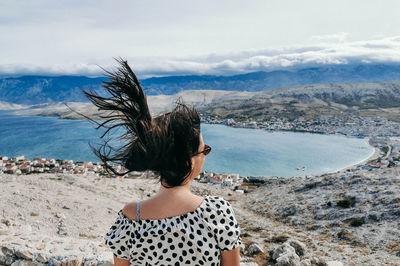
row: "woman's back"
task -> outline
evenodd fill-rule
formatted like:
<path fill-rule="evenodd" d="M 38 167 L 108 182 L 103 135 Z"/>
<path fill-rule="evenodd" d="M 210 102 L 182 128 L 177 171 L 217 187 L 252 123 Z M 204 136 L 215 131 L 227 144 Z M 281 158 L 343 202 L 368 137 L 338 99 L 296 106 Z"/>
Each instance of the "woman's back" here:
<path fill-rule="evenodd" d="M 200 206 L 204 199 L 205 198 L 193 194 L 189 191 L 185 191 L 179 187 L 167 189 L 174 193 L 158 193 L 153 197 L 143 201 L 139 202 L 133 202 L 128 204 L 124 207 L 122 211 L 124 215 L 128 218 L 132 220 L 137 220 L 136 214 L 138 213 L 140 214 L 140 219 L 145 220 L 156 220 L 165 218 L 170 217 L 177 216 L 188 213 L 195 210 Z M 139 212 L 137 212 L 137 208 L 139 205 Z"/>
<path fill-rule="evenodd" d="M 155 220 L 146 219 L 137 221 L 128 218 L 121 210 L 114 224 L 105 237 L 106 243 L 117 257 L 129 260 L 132 265 L 180 265 L 184 264 L 203 265 L 220 265 L 221 251 L 232 250 L 240 245 L 239 228 L 234 216 L 233 211 L 229 203 L 222 198 L 207 196 L 197 209 L 186 214 Z"/>

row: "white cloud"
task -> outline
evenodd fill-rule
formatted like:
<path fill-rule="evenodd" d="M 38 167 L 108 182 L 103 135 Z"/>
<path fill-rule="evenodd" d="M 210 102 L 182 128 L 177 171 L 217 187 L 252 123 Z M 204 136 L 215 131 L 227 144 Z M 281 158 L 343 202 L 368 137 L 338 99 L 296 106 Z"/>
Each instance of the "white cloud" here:
<path fill-rule="evenodd" d="M 311 36 L 310 40 L 314 42 L 332 43 L 342 43 L 346 41 L 348 39 L 349 33 L 345 32 L 341 32 L 339 33 L 331 34 L 319 35 L 315 36 Z"/>
<path fill-rule="evenodd" d="M 316 46 L 300 47 L 291 47 L 279 49 L 255 50 L 223 54 L 212 54 L 203 56 L 179 58 L 175 57 L 130 57 L 126 58 L 140 77 L 171 75 L 202 74 L 219 75 L 226 75 L 256 71 L 268 71 L 280 69 L 297 68 L 312 66 L 331 64 L 366 63 L 400 63 L 400 35 L 395 37 L 364 41 L 344 41 L 329 43 L 325 42 L 328 38 L 319 38 L 324 41 Z M 109 58 L 97 64 L 83 63 L 79 64 L 33 65 L 0 65 L 0 72 L 7 74 L 51 74 L 58 75 L 62 74 L 83 75 L 101 75 L 102 71 L 98 65 L 107 68 L 111 67 L 116 64 Z"/>

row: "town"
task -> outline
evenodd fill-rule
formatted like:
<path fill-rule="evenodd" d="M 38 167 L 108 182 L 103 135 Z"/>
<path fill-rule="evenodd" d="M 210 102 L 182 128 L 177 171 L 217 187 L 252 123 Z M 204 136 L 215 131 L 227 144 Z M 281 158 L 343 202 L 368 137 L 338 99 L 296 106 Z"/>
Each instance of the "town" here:
<path fill-rule="evenodd" d="M 383 118 L 376 118 L 353 116 L 345 116 L 341 117 L 333 116 L 320 116 L 313 120 L 298 119 L 291 121 L 284 118 L 279 118 L 273 117 L 268 121 L 260 121 L 248 120 L 239 122 L 232 119 L 226 119 L 222 120 L 214 116 L 202 116 L 201 117 L 203 123 L 228 125 L 226 126 L 276 131 L 288 131 L 303 132 L 325 134 L 341 134 L 354 137 L 368 137 L 370 145 L 376 148 L 376 154 L 363 164 L 358 164 L 345 170 L 349 172 L 354 172 L 360 170 L 372 170 L 378 168 L 388 168 L 400 165 L 400 139 L 397 134 L 400 132 L 400 124 Z M 94 174 L 101 176 L 105 176 L 109 174 L 106 170 L 102 162 L 75 162 L 72 160 L 64 160 L 48 158 L 39 158 L 27 159 L 23 156 L 18 156 L 11 158 L 4 156 L 0 156 L 0 174 L 17 174 L 15 175 L 42 173 L 71 174 L 81 175 Z M 239 193 L 247 193 L 259 186 L 264 177 L 243 177 L 238 174 L 220 174 L 204 171 L 195 179 L 200 182 L 212 184 L 220 186 L 228 187 Z M 149 172 L 131 172 L 123 176 L 123 178 L 130 178 L 148 176 Z M 121 174 L 127 171 L 119 164 L 115 163 L 111 165 L 115 171 Z M 108 175 L 114 178 L 115 175 Z"/>
<path fill-rule="evenodd" d="M 35 158 L 30 160 L 25 158 L 24 156 L 17 156 L 9 159 L 7 156 L 0 156 L 0 174 L 13 174 L 17 175 L 26 174 L 45 173 L 68 174 L 84 175 L 91 174 L 95 174 L 101 176 L 105 176 L 107 173 L 102 162 L 75 162 L 72 160 L 63 160 L 47 158 Z M 240 193 L 244 193 L 256 188 L 256 186 L 242 185 L 244 179 L 238 175 L 240 174 L 218 174 L 204 171 L 195 179 L 200 182 L 207 183 L 229 187 Z M 125 178 L 134 177 L 142 177 L 149 174 L 141 172 L 132 172 L 124 176 Z M 113 169 L 120 173 L 123 173 L 127 170 L 119 164 L 112 164 Z"/>
<path fill-rule="evenodd" d="M 221 124 L 233 127 L 238 127 L 260 129 L 274 131 L 289 131 L 315 133 L 326 134 L 342 134 L 347 136 L 362 137 L 374 137 L 399 136 L 400 128 L 400 124 L 380 117 L 363 117 L 350 115 L 336 116 L 323 115 L 311 120 L 305 120 L 301 118 L 290 121 L 286 118 L 273 117 L 267 121 L 248 119 L 243 120 L 245 121 L 236 121 L 233 119 L 221 119 L 215 116 L 201 116 L 202 122 L 212 124 Z"/>

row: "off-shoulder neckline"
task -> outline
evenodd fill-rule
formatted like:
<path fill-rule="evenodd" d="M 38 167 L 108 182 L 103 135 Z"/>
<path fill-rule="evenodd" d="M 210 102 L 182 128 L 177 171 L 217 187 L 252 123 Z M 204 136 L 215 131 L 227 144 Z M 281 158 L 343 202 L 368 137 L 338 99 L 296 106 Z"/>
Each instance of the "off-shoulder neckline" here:
<path fill-rule="evenodd" d="M 122 216 L 125 220 L 132 222 L 136 222 L 136 223 L 157 221 L 170 220 L 180 218 L 184 218 L 188 216 L 188 215 L 192 215 L 198 212 L 203 206 L 205 204 L 209 201 L 210 196 L 205 196 L 203 200 L 200 204 L 195 210 L 188 212 L 184 214 L 157 219 L 140 219 L 139 221 L 132 219 L 128 218 L 122 211 L 122 209 L 117 213 Z"/>

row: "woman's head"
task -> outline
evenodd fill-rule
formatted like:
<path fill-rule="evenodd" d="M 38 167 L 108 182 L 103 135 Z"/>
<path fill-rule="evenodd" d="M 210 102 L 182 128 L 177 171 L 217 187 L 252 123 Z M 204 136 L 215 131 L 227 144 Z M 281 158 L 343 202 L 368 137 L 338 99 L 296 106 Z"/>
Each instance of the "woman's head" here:
<path fill-rule="evenodd" d="M 117 172 L 110 166 L 111 162 L 121 163 L 129 171 L 141 171 L 150 170 L 159 174 L 162 184 L 167 187 L 179 186 L 184 183 L 187 178 L 199 173 L 205 157 L 198 153 L 204 145 L 200 131 L 200 119 L 196 110 L 178 101 L 173 111 L 152 118 L 148 107 L 146 97 L 137 78 L 125 61 L 119 60 L 120 67 L 114 72 L 107 72 L 109 81 L 103 83 L 103 86 L 111 96 L 107 97 L 100 96 L 94 91 L 87 92 L 83 91 L 90 101 L 100 110 L 109 111 L 109 115 L 103 116 L 104 122 L 100 123 L 97 128 L 103 127 L 107 129 L 102 138 L 111 130 L 122 126 L 126 132 L 120 137 L 125 145 L 117 148 L 111 147 L 106 140 L 99 148 L 93 148 L 94 153 L 104 162 L 106 168 L 119 175 L 127 174 Z"/>

